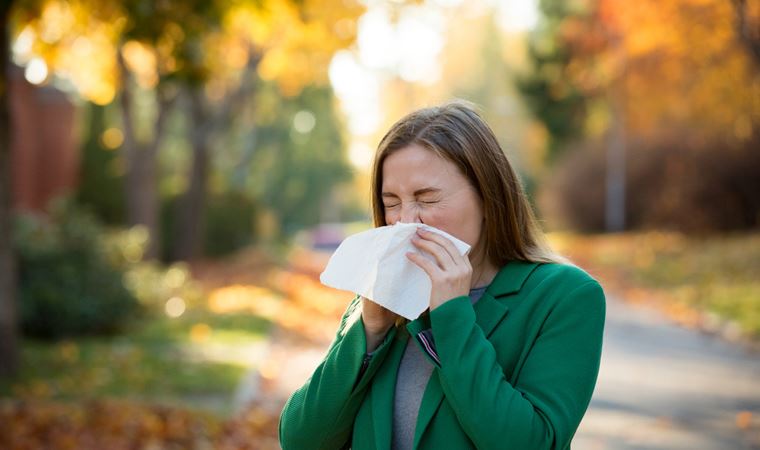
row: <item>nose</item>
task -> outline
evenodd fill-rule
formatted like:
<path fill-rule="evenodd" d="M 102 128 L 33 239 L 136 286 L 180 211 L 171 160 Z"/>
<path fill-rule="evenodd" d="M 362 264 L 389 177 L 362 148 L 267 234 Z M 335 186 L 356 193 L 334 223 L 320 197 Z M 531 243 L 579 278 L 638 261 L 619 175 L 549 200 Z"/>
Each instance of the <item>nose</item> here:
<path fill-rule="evenodd" d="M 406 223 L 422 223 L 421 218 L 420 220 L 419 210 L 414 203 L 409 204 L 402 204 L 400 217 L 400 221 Z"/>

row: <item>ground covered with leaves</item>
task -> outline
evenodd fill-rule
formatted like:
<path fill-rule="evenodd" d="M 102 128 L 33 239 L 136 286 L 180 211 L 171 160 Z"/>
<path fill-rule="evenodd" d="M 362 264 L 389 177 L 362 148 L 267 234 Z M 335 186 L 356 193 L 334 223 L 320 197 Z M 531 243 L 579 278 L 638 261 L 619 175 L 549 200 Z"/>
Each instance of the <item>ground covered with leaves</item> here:
<path fill-rule="evenodd" d="M 0 449 L 279 449 L 277 426 L 281 409 L 297 378 L 284 385 L 280 382 L 292 377 L 285 368 L 300 347 L 328 344 L 347 301 L 346 295 L 320 285 L 317 276 L 329 255 L 295 251 L 278 257 L 276 251 L 249 249 L 227 259 L 193 263 L 192 277 L 202 293 L 196 301 L 167 298 L 163 314 L 148 316 L 143 322 L 120 335 L 71 338 L 56 341 L 24 340 L 22 369 L 14 379 L 0 381 Z M 276 349 L 271 351 L 268 339 L 279 341 Z"/>
<path fill-rule="evenodd" d="M 138 402 L 101 399 L 71 403 L 43 401 L 4 401 L 0 407 L 0 420 L 4 424 L 0 429 L 0 448 L 24 450 L 51 449 L 111 450 L 154 449 L 277 449 L 277 416 L 259 408 L 251 407 L 246 412 L 227 419 L 221 419 L 214 414 L 185 408 L 154 405 Z"/>
<path fill-rule="evenodd" d="M 760 233 L 742 233 L 700 236 L 690 236 L 672 232 L 653 231 L 602 235 L 550 234 L 550 240 L 556 249 L 569 257 L 599 279 L 607 289 L 627 301 L 648 304 L 661 310 L 679 323 L 722 335 L 730 339 L 760 341 Z"/>

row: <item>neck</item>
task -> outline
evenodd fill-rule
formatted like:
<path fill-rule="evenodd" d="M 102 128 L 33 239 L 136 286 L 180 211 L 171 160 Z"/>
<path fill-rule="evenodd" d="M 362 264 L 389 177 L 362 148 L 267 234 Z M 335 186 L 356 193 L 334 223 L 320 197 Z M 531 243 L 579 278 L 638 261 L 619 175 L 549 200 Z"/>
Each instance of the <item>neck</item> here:
<path fill-rule="evenodd" d="M 473 265 L 473 274 L 470 289 L 478 288 L 489 285 L 495 277 L 498 272 L 497 268 L 491 264 L 486 262 L 477 265 Z"/>
<path fill-rule="evenodd" d="M 470 262 L 473 270 L 470 289 L 486 286 L 490 284 L 498 272 L 498 268 L 491 264 L 481 246 L 482 241 L 481 239 L 473 252 L 470 253 Z"/>

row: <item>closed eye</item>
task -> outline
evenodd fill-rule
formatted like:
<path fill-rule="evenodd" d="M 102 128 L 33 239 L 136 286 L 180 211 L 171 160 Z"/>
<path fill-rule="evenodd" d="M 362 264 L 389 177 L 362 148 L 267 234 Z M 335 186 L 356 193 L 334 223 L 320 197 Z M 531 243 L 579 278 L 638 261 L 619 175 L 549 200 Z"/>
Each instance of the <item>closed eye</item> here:
<path fill-rule="evenodd" d="M 418 203 L 427 204 L 434 204 L 440 202 L 438 201 L 421 201 Z M 398 204 L 388 205 L 384 205 L 385 208 L 392 208 L 396 207 L 400 205 L 400 203 Z"/>

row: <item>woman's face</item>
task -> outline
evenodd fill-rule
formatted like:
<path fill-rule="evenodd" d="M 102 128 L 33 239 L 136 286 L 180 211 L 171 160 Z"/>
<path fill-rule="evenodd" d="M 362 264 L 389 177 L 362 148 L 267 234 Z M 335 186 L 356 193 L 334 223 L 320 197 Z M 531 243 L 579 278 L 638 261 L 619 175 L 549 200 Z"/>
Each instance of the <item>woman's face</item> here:
<path fill-rule="evenodd" d="M 442 230 L 471 245 L 474 251 L 479 240 L 483 223 L 482 203 L 476 191 L 456 166 L 451 162 L 440 157 L 432 151 L 418 145 L 413 144 L 396 151 L 386 157 L 382 166 L 382 175 L 383 179 L 381 193 L 384 207 L 386 224 L 391 225 L 397 222 L 412 223 L 423 223 Z"/>

